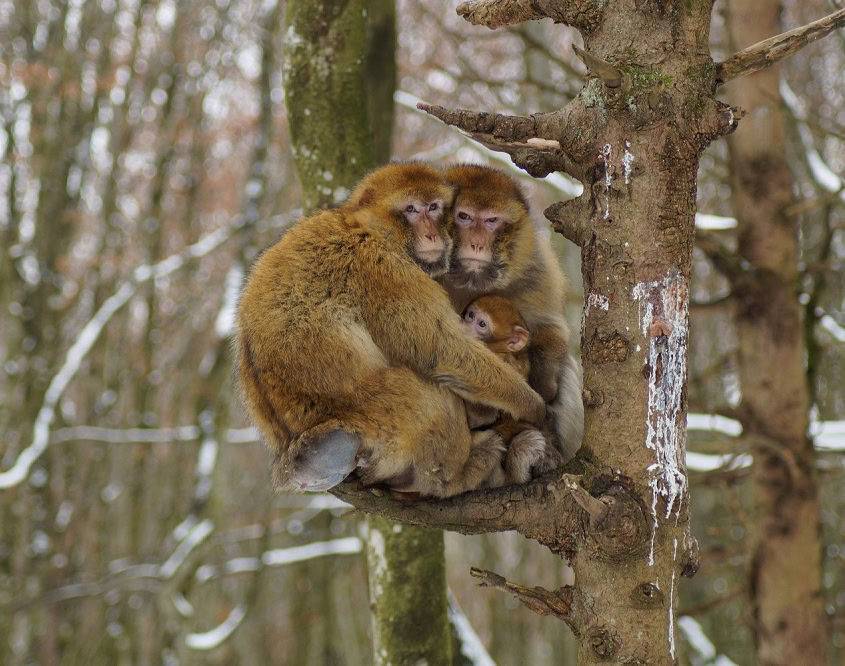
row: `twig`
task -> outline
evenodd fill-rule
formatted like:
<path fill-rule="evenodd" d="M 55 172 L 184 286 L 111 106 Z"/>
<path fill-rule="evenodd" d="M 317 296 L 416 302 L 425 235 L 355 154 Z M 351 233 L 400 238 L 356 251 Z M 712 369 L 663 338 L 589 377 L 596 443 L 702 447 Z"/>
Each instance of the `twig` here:
<path fill-rule="evenodd" d="M 472 577 L 479 579 L 479 587 L 490 587 L 504 592 L 515 598 L 531 610 L 540 615 L 547 616 L 551 615 L 562 619 L 571 626 L 575 624 L 572 612 L 573 608 L 574 586 L 564 586 L 555 591 L 550 591 L 538 586 L 529 588 L 509 581 L 494 572 L 473 567 L 469 570 Z"/>
<path fill-rule="evenodd" d="M 826 36 L 834 30 L 845 25 L 845 9 L 841 9 L 817 21 L 759 42 L 735 54 L 717 65 L 717 84 L 721 85 L 731 80 L 757 72 L 796 52 L 811 43 Z"/>

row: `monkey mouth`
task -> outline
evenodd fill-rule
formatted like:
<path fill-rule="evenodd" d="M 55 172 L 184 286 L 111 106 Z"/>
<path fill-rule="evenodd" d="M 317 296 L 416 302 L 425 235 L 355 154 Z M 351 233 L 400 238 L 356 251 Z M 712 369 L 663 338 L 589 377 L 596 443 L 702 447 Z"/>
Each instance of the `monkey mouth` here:
<path fill-rule="evenodd" d="M 485 270 L 490 265 L 490 261 L 488 260 L 472 258 L 460 258 L 460 262 L 464 269 L 475 273 Z"/>
<path fill-rule="evenodd" d="M 449 273 L 449 280 L 454 286 L 475 291 L 481 291 L 491 286 L 499 277 L 501 273 L 501 267 L 500 262 L 458 258 L 453 261 Z"/>
<path fill-rule="evenodd" d="M 438 250 L 421 250 L 416 253 L 420 260 L 426 263 L 435 263 L 442 259 L 445 255 L 445 249 L 440 249 Z"/>

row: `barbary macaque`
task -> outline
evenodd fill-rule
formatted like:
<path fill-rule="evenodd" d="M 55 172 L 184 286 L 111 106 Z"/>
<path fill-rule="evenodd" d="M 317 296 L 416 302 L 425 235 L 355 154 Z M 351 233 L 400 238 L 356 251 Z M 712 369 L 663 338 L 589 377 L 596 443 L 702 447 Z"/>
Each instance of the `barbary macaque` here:
<path fill-rule="evenodd" d="M 244 401 L 274 455 L 273 478 L 278 489 L 318 491 L 334 487 L 355 470 L 364 484 L 383 483 L 389 487 L 426 496 L 445 497 L 476 488 L 501 475 L 504 444 L 494 431 L 470 432 L 464 400 L 496 408 L 536 425 L 544 422 L 545 404 L 517 371 L 468 335 L 442 287 L 430 277 L 445 272 L 451 245 L 446 229 L 455 191 L 438 170 L 423 163 L 388 164 L 365 177 L 342 206 L 300 220 L 256 260 L 248 276 L 238 305 L 236 342 L 237 372 Z"/>
<path fill-rule="evenodd" d="M 528 352 L 530 363 L 529 383 L 550 404 L 547 413 L 547 429 L 566 460 L 572 458 L 580 446 L 583 433 L 582 383 L 580 369 L 569 352 L 569 331 L 564 316 L 566 280 L 547 238 L 540 235 L 531 218 L 528 202 L 518 182 L 502 171 L 482 165 L 462 164 L 446 168 L 445 179 L 459 189 L 447 227 L 454 243 L 448 272 L 437 279 L 445 286 L 456 310 L 461 313 L 472 300 L 488 292 L 508 298 L 524 319 L 531 337 Z"/>
<path fill-rule="evenodd" d="M 494 410 L 469 404 L 467 409 L 470 426 L 491 428 L 501 436 L 507 448 L 504 464 L 505 483 L 524 483 L 536 476 L 556 468 L 563 463 L 561 455 L 556 448 L 549 445 L 541 432 L 531 425 L 521 422 L 506 414 L 500 414 Z M 531 369 L 527 346 L 530 338 L 525 322 L 511 302 L 503 296 L 489 294 L 478 298 L 468 305 L 463 315 L 464 322 L 471 335 L 482 342 L 492 351 L 527 378 Z"/>

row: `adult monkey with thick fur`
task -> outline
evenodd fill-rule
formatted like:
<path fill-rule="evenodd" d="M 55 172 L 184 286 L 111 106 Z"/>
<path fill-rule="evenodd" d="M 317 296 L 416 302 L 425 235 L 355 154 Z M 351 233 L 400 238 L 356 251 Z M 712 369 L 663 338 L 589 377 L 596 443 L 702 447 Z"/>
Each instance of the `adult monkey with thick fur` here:
<path fill-rule="evenodd" d="M 446 288 L 456 310 L 461 313 L 471 301 L 484 294 L 491 293 L 507 297 L 525 320 L 531 335 L 529 384 L 550 404 L 547 414 L 548 430 L 565 459 L 571 459 L 580 446 L 583 434 L 582 380 L 579 368 L 569 353 L 569 331 L 564 316 L 566 279 L 548 240 L 540 235 L 531 220 L 528 202 L 518 182 L 502 171 L 482 165 L 462 164 L 446 168 L 445 175 L 447 180 L 459 188 L 449 225 L 454 245 L 448 273 L 438 278 Z"/>
<path fill-rule="evenodd" d="M 237 315 L 238 374 L 245 402 L 274 454 L 274 482 L 279 489 L 325 490 L 339 483 L 356 468 L 364 484 L 381 482 L 406 492 L 442 497 L 501 481 L 502 439 L 493 431 L 470 433 L 463 399 L 496 407 L 534 424 L 543 422 L 545 404 L 517 372 L 467 334 L 442 287 L 428 276 L 444 272 L 451 243 L 444 231 L 455 190 L 435 168 L 421 163 L 391 164 L 371 172 L 355 189 L 343 206 L 301 220 L 257 259 L 245 284 Z"/>

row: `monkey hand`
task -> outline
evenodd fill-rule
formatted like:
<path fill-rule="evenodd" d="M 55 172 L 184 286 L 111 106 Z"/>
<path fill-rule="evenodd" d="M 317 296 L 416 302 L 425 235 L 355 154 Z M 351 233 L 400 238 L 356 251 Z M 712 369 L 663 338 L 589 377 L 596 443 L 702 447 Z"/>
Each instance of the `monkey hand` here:
<path fill-rule="evenodd" d="M 535 391 L 526 385 L 526 399 L 519 413 L 513 415 L 521 420 L 526 421 L 536 427 L 542 429 L 545 422 L 546 404 L 544 399 Z"/>

